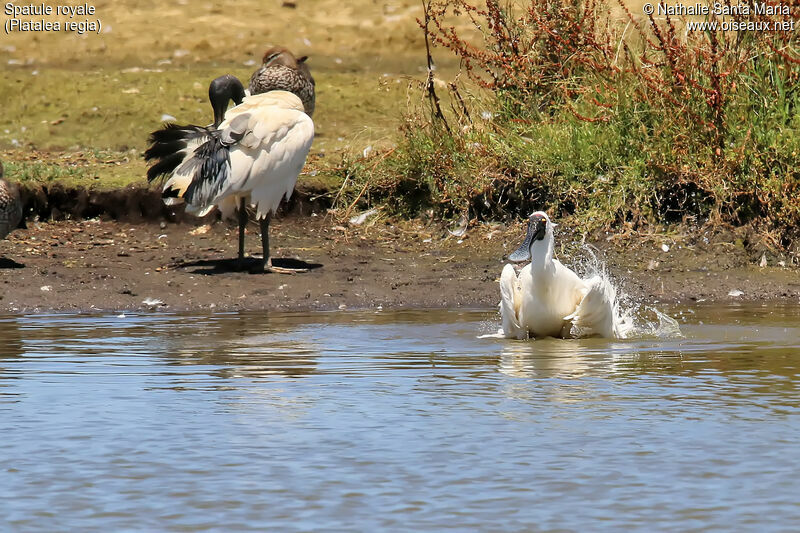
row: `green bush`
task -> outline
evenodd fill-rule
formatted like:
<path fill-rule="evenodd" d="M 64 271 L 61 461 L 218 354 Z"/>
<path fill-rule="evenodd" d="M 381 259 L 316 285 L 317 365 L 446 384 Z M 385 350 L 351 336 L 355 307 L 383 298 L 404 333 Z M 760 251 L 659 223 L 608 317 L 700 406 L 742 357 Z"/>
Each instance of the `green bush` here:
<path fill-rule="evenodd" d="M 442 112 L 433 82 L 422 87 L 433 104 L 407 117 L 400 146 L 373 164 L 346 165 L 353 191 L 368 190 L 371 202 L 388 202 L 405 214 L 431 208 L 444 216 L 467 213 L 472 217 L 500 219 L 524 215 L 535 209 L 546 209 L 558 216 L 573 214 L 595 227 L 623 221 L 635 225 L 679 221 L 687 217 L 737 224 L 764 221 L 766 230 L 778 232 L 786 246 L 800 228 L 800 179 L 798 168 L 800 145 L 797 32 L 762 32 L 684 31 L 688 20 L 635 17 L 620 3 L 617 16 L 599 0 L 536 0 L 506 5 L 490 0 L 483 9 L 464 0 L 432 0 L 426 4 L 426 19 L 419 22 L 429 40 L 459 56 L 472 86 L 481 88 L 489 95 L 468 101 L 461 97 L 465 85 L 450 84 L 450 109 Z M 483 35 L 479 42 L 462 37 L 464 25 L 453 25 L 460 17 Z M 787 17 L 749 16 L 748 20 L 773 21 Z"/>

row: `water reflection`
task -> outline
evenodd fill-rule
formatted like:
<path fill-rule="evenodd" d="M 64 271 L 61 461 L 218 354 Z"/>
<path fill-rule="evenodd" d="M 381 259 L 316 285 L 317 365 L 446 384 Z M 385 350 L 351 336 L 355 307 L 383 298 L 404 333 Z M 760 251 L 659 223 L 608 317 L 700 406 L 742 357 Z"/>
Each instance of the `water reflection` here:
<path fill-rule="evenodd" d="M 378 529 L 649 530 L 726 529 L 732 524 L 765 524 L 775 529 L 800 521 L 799 482 L 800 396 L 797 389 L 800 346 L 800 307 L 671 308 L 670 314 L 681 317 L 682 338 L 543 340 L 531 342 L 476 338 L 498 328 L 495 311 L 429 311 L 338 313 L 85 316 L 31 316 L 0 319 L 0 432 L 3 436 L 0 494 L 5 506 L 0 513 L 11 530 L 261 530 Z"/>
<path fill-rule="evenodd" d="M 5 358 L 12 358 L 19 357 L 23 351 L 23 342 L 18 323 L 16 318 L 12 317 L 8 318 L 0 318 L 0 363 Z"/>
<path fill-rule="evenodd" d="M 306 340 L 296 325 L 280 320 L 272 320 L 268 314 L 245 314 L 225 314 L 202 317 L 183 322 L 170 333 L 164 356 L 169 363 L 180 365 L 199 365 L 214 368 L 214 375 L 223 378 L 245 377 L 253 379 L 266 379 L 274 375 L 295 378 L 313 373 L 316 368 L 315 355 L 319 352 L 313 341 Z"/>
<path fill-rule="evenodd" d="M 18 379 L 22 377 L 14 367 L 13 363 L 17 361 L 23 354 L 23 343 L 22 338 L 16 318 L 10 318 L 0 319 L 0 403 L 14 401 L 18 395 L 11 388 L 11 380 Z"/>
<path fill-rule="evenodd" d="M 540 378 L 560 377 L 567 378 L 585 375 L 597 360 L 591 359 L 594 355 L 587 340 L 576 339 L 563 342 L 559 339 L 542 339 L 534 342 L 520 342 L 504 341 L 499 366 L 499 371 L 514 377 Z"/>

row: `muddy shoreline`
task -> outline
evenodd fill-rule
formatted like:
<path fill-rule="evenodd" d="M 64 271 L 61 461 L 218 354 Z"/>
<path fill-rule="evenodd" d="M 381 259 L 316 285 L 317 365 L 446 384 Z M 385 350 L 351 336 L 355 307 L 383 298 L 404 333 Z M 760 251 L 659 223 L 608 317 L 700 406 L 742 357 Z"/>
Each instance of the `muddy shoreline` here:
<path fill-rule="evenodd" d="M 461 238 L 451 235 L 442 221 L 392 221 L 378 216 L 358 226 L 343 223 L 327 213 L 327 195 L 301 186 L 273 224 L 271 234 L 274 256 L 286 262 L 303 261 L 315 267 L 310 272 L 294 275 L 233 272 L 231 260 L 236 255 L 236 227 L 212 217 L 200 220 L 163 208 L 157 194 L 146 189 L 106 193 L 46 191 L 45 201 L 28 191 L 23 193 L 29 209 L 28 228 L 16 230 L 0 245 L 0 313 L 166 311 L 211 311 L 259 310 L 282 311 L 388 308 L 492 308 L 500 300 L 497 280 L 508 253 L 521 241 L 523 225 L 480 224 L 470 227 Z M 763 251 L 736 231 L 709 233 L 707 229 L 644 235 L 626 232 L 602 234 L 591 237 L 572 235 L 562 226 L 557 234 L 557 254 L 563 262 L 579 267 L 586 258 L 586 247 L 576 244 L 585 239 L 627 296 L 640 303 L 783 300 L 800 302 L 800 273 L 795 256 Z M 261 251 L 257 224 L 248 226 L 247 249 L 256 258 Z M 101 218 L 81 219 L 96 212 Z M 50 221 L 36 222 L 37 216 Z"/>

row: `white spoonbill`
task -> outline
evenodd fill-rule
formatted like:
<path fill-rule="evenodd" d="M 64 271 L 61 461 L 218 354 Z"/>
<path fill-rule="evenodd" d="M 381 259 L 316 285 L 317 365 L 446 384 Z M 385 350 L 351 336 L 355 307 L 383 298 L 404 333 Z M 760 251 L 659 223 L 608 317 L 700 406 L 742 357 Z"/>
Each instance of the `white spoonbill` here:
<path fill-rule="evenodd" d="M 273 267 L 270 255 L 268 231 L 270 219 L 284 197 L 290 198 L 314 138 L 314 123 L 305 112 L 302 100 L 291 92 L 277 90 L 244 97 L 241 104 L 228 110 L 218 128 L 169 124 L 151 134 L 149 141 L 151 145 L 145 153 L 145 160 L 156 162 L 148 169 L 148 180 L 152 181 L 160 175 L 170 175 L 163 187 L 162 196 L 169 205 L 186 201 L 186 211 L 202 217 L 217 205 L 225 218 L 239 210 L 239 242 L 238 265 L 244 267 L 244 228 L 247 222 L 246 203 L 254 205 L 260 222 L 263 253 L 262 270 L 286 273 L 304 270 Z"/>
<path fill-rule="evenodd" d="M 609 283 L 598 275 L 583 281 L 577 274 L 554 258 L 554 224 L 544 212 L 538 211 L 530 215 L 525 240 L 519 248 L 508 257 L 512 261 L 524 261 L 530 259 L 531 263 L 523 268 L 518 277 L 512 264 L 506 264 L 502 272 L 500 281 L 501 299 L 502 332 L 505 337 L 523 339 L 528 338 L 551 337 L 570 338 L 573 325 L 579 327 L 582 334 L 594 334 L 609 338 L 625 337 L 626 327 L 618 316 L 616 301 L 616 291 Z"/>

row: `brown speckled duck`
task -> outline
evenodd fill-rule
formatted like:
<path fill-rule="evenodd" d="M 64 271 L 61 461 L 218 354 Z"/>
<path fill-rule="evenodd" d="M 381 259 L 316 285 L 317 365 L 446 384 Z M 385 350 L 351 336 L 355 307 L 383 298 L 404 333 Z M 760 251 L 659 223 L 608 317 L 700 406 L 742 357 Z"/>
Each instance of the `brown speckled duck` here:
<path fill-rule="evenodd" d="M 251 96 L 275 90 L 281 90 L 290 92 L 298 96 L 302 101 L 305 113 L 311 117 L 315 109 L 315 82 L 306 63 L 307 56 L 296 57 L 285 47 L 275 46 L 268 49 L 263 56 L 262 65 L 252 75 L 249 84 L 248 92 Z M 233 100 L 235 105 L 240 105 L 246 94 L 242 84 L 235 76 L 227 74 L 213 80 L 209 87 L 209 97 L 214 113 L 214 126 L 217 127 L 223 120 L 229 101 Z"/>
<path fill-rule="evenodd" d="M 22 207 L 19 192 L 16 186 L 3 179 L 3 166 L 0 162 L 0 239 L 4 239 L 9 233 L 18 227 L 22 217 Z"/>
<path fill-rule="evenodd" d="M 287 48 L 276 46 L 266 50 L 262 60 L 262 65 L 251 77 L 249 87 L 250 94 L 259 94 L 273 90 L 284 90 L 296 94 L 303 103 L 306 114 L 312 117 L 315 107 L 315 82 L 306 63 L 307 56 L 296 58 Z"/>

